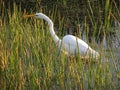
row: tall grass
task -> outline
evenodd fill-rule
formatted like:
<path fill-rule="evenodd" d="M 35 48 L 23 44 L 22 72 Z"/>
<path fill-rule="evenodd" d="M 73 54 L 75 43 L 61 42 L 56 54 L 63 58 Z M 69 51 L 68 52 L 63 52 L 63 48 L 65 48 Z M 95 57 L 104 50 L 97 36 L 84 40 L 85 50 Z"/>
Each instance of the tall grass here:
<path fill-rule="evenodd" d="M 7 25 L 6 23 L 1 25 L 0 34 L 0 89 L 32 89 L 82 89 L 80 90 L 86 89 L 84 90 L 91 89 L 103 90 L 112 89 L 119 89 L 120 87 L 120 73 L 114 56 L 114 52 L 110 51 L 108 54 L 110 55 L 114 62 L 114 64 L 112 68 L 110 62 L 103 63 L 102 60 L 106 60 L 105 56 L 101 56 L 98 63 L 94 64 L 95 63 L 89 62 L 87 65 L 80 57 L 68 56 L 67 57 L 64 53 L 58 54 L 60 53 L 53 41 L 49 32 L 49 28 L 47 24 L 47 23 L 42 20 L 36 20 L 32 18 L 30 19 L 23 19 L 23 15 L 18 7 L 14 4 L 14 10 L 12 15 L 8 9 L 8 13 L 7 11 L 9 21 Z M 66 19 L 66 18 L 62 17 L 59 12 L 59 17 L 58 21 L 59 27 L 60 25 L 59 30 L 64 29 L 64 23 Z M 58 18 L 56 16 L 57 11 L 51 14 L 51 13 L 47 16 L 50 16 L 53 21 Z M 66 5 L 66 3 L 64 0 L 64 5 Z M 108 5 L 106 5 L 107 10 L 108 9 Z M 113 71 L 114 69 L 115 67 L 115 71 Z M 99 50 L 102 51 L 102 49 Z"/>

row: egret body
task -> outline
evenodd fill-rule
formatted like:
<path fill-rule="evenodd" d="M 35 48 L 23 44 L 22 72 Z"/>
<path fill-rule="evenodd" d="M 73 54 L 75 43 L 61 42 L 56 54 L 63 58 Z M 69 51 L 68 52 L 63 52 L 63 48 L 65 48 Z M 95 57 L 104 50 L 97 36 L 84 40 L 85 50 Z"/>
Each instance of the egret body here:
<path fill-rule="evenodd" d="M 49 17 L 42 13 L 35 13 L 37 14 L 27 15 L 23 16 L 26 17 L 32 17 L 39 18 L 43 19 L 48 22 L 49 27 L 51 35 L 55 43 L 57 44 L 61 51 L 66 52 L 68 54 L 73 55 L 77 55 L 77 56 L 79 55 L 83 57 L 84 57 L 88 56 L 93 58 L 97 58 L 99 57 L 99 53 L 94 50 L 85 42 L 79 38 L 75 36 L 71 35 L 65 35 L 62 39 L 58 39 L 60 38 L 55 34 L 54 27 L 54 25 L 52 21 Z"/>

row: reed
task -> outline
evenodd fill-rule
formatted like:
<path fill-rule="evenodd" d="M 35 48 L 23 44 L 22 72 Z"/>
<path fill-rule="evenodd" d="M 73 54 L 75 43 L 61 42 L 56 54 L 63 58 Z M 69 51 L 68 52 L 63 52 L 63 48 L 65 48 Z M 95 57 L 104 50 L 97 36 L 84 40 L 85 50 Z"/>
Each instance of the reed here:
<path fill-rule="evenodd" d="M 42 20 L 36 20 L 32 18 L 28 19 L 23 19 L 23 14 L 20 8 L 20 6 L 16 6 L 15 2 L 14 4 L 14 8 L 12 14 L 9 8 L 7 12 L 6 10 L 6 17 L 7 15 L 6 19 L 3 14 L 0 19 L 1 23 L 0 30 L 0 88 L 1 90 L 8 89 L 21 89 L 19 90 L 26 89 L 67 89 L 65 90 L 72 89 L 78 89 L 83 90 L 83 89 L 87 90 L 92 89 L 100 90 L 113 89 L 120 89 L 120 74 L 118 62 L 114 52 L 109 46 L 108 49 L 110 51 L 105 51 L 103 46 L 101 45 L 99 49 L 101 56 L 97 63 L 95 64 L 91 61 L 87 63 L 79 57 L 70 56 L 66 56 L 64 53 L 60 53 L 60 52 L 55 45 L 51 37 L 47 23 Z M 59 37 L 63 38 L 62 37 L 65 33 L 65 27 L 65 22 L 67 22 L 67 16 L 63 17 L 63 12 L 61 16 L 61 11 L 59 10 L 55 10 L 56 8 L 54 7 L 52 12 L 48 12 L 48 16 L 54 21 L 52 22 L 58 22 L 58 24 L 55 23 L 55 27 L 59 28 L 58 29 L 58 33 L 56 28 L 55 30 Z M 99 34 L 104 26 L 108 31 L 110 27 L 111 27 L 111 25 L 109 17 L 112 10 L 112 8 L 109 3 L 111 1 L 107 0 L 105 6 L 105 22 L 103 25 L 101 21 L 99 32 L 98 31 Z M 91 3 L 89 0 L 88 5 L 89 3 L 90 11 L 88 8 L 89 17 L 91 21 L 94 28 L 93 28 L 96 33 L 98 29 L 97 30 L 98 23 L 95 19 L 93 7 L 92 8 Z M 62 2 L 65 8 L 66 6 L 67 8 L 67 2 L 64 0 Z M 85 26 L 84 26 L 87 32 L 87 20 L 83 22 L 85 22 Z M 4 12 L 4 6 L 1 7 L 2 12 Z M 96 43 L 91 43 L 92 47 L 94 47 Z M 93 34 L 92 38 L 96 38 L 95 34 Z M 48 8 L 45 8 L 44 12 L 48 10 Z M 101 17 L 101 13 L 99 11 L 99 17 Z M 105 57 L 106 53 L 108 58 Z M 115 10 L 118 10 L 117 6 Z M 82 23 L 79 21 L 78 19 L 78 23 Z M 73 3 L 75 7 L 75 2 Z M 108 32 L 106 30 L 105 33 Z M 71 7 L 69 8 L 72 8 L 72 4 Z M 4 21 L 9 20 L 6 22 Z M 79 16 L 76 17 L 79 18 Z M 107 62 L 104 61 L 109 61 Z"/>

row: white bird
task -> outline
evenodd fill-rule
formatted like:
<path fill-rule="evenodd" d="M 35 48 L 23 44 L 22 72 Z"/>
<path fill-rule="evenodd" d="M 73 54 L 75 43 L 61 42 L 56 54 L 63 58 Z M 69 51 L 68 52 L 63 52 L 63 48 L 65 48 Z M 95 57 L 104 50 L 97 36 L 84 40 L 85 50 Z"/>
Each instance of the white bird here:
<path fill-rule="evenodd" d="M 48 22 L 49 27 L 51 35 L 54 41 L 58 46 L 60 49 L 61 50 L 65 52 L 70 55 L 77 55 L 75 56 L 81 55 L 79 56 L 84 57 L 88 56 L 86 57 L 90 56 L 88 57 L 92 58 L 90 57 L 94 58 L 98 58 L 99 57 L 99 53 L 94 50 L 86 43 L 82 40 L 75 36 L 71 35 L 67 35 L 62 38 L 64 39 L 59 39 L 59 38 L 55 33 L 54 29 L 54 25 L 52 21 L 49 17 L 42 13 L 35 13 L 37 14 L 25 15 L 24 14 L 24 18 L 28 17 L 32 17 L 39 18 L 43 19 Z"/>

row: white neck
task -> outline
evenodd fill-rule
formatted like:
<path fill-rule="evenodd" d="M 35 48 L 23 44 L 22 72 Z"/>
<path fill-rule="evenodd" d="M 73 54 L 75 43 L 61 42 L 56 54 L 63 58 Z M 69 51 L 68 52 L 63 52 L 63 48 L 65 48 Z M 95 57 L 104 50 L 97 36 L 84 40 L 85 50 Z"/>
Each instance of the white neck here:
<path fill-rule="evenodd" d="M 60 41 L 61 41 L 57 35 L 56 35 L 54 30 L 53 23 L 50 18 L 43 14 L 42 17 L 43 15 L 43 19 L 47 21 L 49 26 L 50 32 L 52 37 L 56 44 L 57 43 Z"/>

